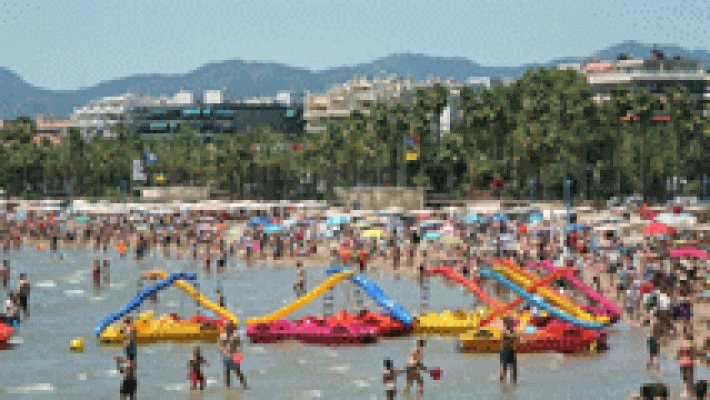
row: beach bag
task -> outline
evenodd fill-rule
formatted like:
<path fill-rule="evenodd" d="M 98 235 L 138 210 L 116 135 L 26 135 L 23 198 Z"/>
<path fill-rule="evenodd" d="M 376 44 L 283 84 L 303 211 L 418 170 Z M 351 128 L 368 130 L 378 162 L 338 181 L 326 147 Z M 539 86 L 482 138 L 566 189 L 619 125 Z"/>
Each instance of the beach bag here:
<path fill-rule="evenodd" d="M 438 367 L 437 367 L 430 370 L 429 369 L 429 373 L 432 379 L 435 380 L 440 380 L 443 373 L 443 371 Z"/>

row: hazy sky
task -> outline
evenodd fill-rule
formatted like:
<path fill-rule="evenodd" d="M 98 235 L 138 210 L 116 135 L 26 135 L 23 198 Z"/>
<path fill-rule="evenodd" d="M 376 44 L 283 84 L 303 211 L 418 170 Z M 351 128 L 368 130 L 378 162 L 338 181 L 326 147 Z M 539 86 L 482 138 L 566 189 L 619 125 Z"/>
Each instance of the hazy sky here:
<path fill-rule="evenodd" d="M 706 2 L 681 0 L 655 1 L 594 0 L 484 1 L 410 0 L 342 1 L 338 0 L 254 1 L 229 0 L 195 1 L 171 0 L 55 1 L 0 2 L 0 66 L 11 69 L 33 85 L 53 89 L 73 89 L 90 86 L 102 81 L 142 73 L 181 73 L 198 68 L 207 62 L 234 59 L 278 62 L 316 70 L 365 62 L 393 53 L 410 52 L 444 56 L 464 57 L 488 66 L 511 66 L 569 56 L 584 56 L 625 40 L 635 40 L 646 43 L 672 43 L 689 49 L 708 48 L 709 11 Z"/>

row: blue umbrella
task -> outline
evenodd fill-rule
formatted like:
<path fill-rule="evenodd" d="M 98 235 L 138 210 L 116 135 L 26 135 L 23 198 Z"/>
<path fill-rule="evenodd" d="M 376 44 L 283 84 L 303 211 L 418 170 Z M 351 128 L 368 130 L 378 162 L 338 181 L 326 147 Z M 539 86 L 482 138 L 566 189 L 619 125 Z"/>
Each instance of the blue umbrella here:
<path fill-rule="evenodd" d="M 423 238 L 427 240 L 436 240 L 440 238 L 441 234 L 440 234 L 436 232 L 427 232 L 424 236 Z"/>
<path fill-rule="evenodd" d="M 565 230 L 568 231 L 589 230 L 589 227 L 574 223 L 565 227 Z"/>
<path fill-rule="evenodd" d="M 348 222 L 348 218 L 345 216 L 337 216 L 339 217 L 334 217 L 330 219 L 325 223 L 328 225 L 339 225 Z"/>
<path fill-rule="evenodd" d="M 531 214 L 529 218 L 529 222 L 543 221 L 543 216 L 540 214 Z"/>
<path fill-rule="evenodd" d="M 494 220 L 497 221 L 506 221 L 507 219 L 506 215 L 504 214 L 497 214 L 494 216 Z"/>
<path fill-rule="evenodd" d="M 272 225 L 268 225 L 264 228 L 264 232 L 268 233 L 281 231 L 282 229 L 282 227 L 281 226 L 274 224 L 270 224 Z"/>
<path fill-rule="evenodd" d="M 249 226 L 252 227 L 264 224 L 266 224 L 270 223 L 270 219 L 266 217 L 255 217 L 257 218 L 252 218 L 248 223 Z"/>

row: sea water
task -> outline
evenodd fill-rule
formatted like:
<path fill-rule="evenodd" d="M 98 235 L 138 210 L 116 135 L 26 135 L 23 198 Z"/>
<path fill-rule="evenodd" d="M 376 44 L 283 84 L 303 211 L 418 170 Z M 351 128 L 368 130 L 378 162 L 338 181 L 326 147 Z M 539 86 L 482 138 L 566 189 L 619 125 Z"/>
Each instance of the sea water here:
<path fill-rule="evenodd" d="M 8 254 L 13 270 L 12 288 L 16 286 L 19 272 L 26 272 L 33 283 L 30 318 L 24 321 L 8 349 L 0 352 L 0 398 L 45 399 L 117 399 L 121 378 L 112 357 L 123 353 L 119 345 L 99 345 L 93 334 L 94 327 L 110 314 L 125 306 L 143 286 L 138 283 L 138 274 L 152 264 L 149 259 L 140 265 L 129 259 L 120 260 L 115 254 L 102 255 L 83 250 L 67 250 L 65 260 L 52 259 L 50 252 L 30 250 Z M 644 332 L 621 324 L 610 332 L 610 351 L 592 356 L 565 356 L 558 354 L 519 354 L 519 379 L 517 384 L 498 382 L 499 363 L 497 354 L 460 354 L 456 352 L 454 338 L 432 338 L 426 342 L 424 365 L 443 369 L 443 379 L 435 381 L 426 376 L 424 399 L 624 399 L 643 384 L 656 379 L 644 368 L 647 357 Z M 242 392 L 234 375 L 232 388 L 226 393 L 222 379 L 222 361 L 215 343 L 199 343 L 210 366 L 204 369 L 208 385 L 201 399 L 360 399 L 383 398 L 381 379 L 384 358 L 391 358 L 398 368 L 404 367 L 415 338 L 381 340 L 374 345 L 334 348 L 289 343 L 251 345 L 244 336 L 245 356 L 243 367 L 251 390 Z M 240 318 L 265 315 L 284 306 L 283 298 L 295 300 L 292 286 L 297 277 L 295 270 L 265 267 L 251 270 L 232 262 L 225 273 L 206 276 L 189 260 L 162 259 L 156 264 L 171 271 L 197 272 L 200 276 L 199 290 L 207 297 L 215 301 L 214 290 L 220 286 L 233 311 L 241 310 Z M 185 369 L 192 352 L 192 343 L 160 343 L 138 346 L 138 396 L 145 399 L 175 399 L 176 394 L 189 392 Z M 375 273 L 370 276 L 391 298 L 413 313 L 419 312 L 421 302 L 418 283 L 409 278 Z M 429 307 L 433 311 L 468 309 L 473 303 L 472 296 L 432 278 Z M 185 316 L 193 316 L 197 308 L 192 300 L 175 287 L 160 292 L 158 304 L 145 303 L 141 311 L 154 310 L 156 315 L 172 312 Z M 96 258 L 109 258 L 111 263 L 111 282 L 120 282 L 95 292 L 85 272 Z M 676 394 L 680 391 L 680 378 L 676 362 L 662 359 L 660 379 Z M 345 308 L 348 296 L 352 297 L 352 284 L 343 282 L 334 289 L 336 311 Z M 323 312 L 323 299 L 317 299 L 291 316 L 295 318 Z M 324 269 L 309 270 L 307 286 L 310 290 L 326 278 Z M 84 353 L 71 353 L 69 342 L 78 337 L 85 339 Z M 707 371 L 701 368 L 696 373 L 697 379 L 707 379 Z M 374 311 L 380 309 L 365 297 L 365 305 Z M 405 379 L 399 378 L 399 388 L 403 387 Z"/>

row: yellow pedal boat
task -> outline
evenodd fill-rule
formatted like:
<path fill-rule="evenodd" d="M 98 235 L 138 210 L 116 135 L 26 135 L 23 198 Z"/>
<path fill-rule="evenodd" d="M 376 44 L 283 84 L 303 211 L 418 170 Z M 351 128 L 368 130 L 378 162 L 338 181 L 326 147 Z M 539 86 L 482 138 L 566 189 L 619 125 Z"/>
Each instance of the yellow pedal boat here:
<path fill-rule="evenodd" d="M 137 341 L 139 344 L 152 343 L 163 341 L 178 341 L 182 342 L 197 341 L 217 341 L 222 330 L 218 324 L 206 322 L 198 322 L 177 320 L 167 315 L 157 319 L 153 319 L 153 312 L 149 311 L 141 314 L 139 319 L 133 323 L 136 330 L 137 336 Z M 101 342 L 106 343 L 124 343 L 126 325 L 123 323 L 117 323 L 107 327 L 99 336 Z"/>

